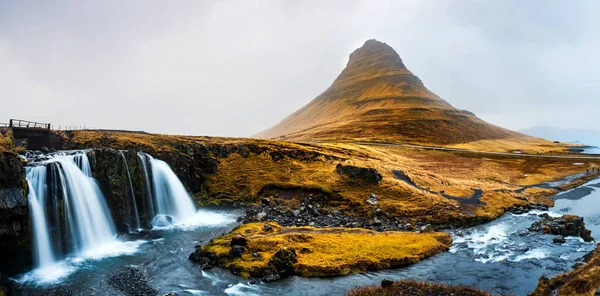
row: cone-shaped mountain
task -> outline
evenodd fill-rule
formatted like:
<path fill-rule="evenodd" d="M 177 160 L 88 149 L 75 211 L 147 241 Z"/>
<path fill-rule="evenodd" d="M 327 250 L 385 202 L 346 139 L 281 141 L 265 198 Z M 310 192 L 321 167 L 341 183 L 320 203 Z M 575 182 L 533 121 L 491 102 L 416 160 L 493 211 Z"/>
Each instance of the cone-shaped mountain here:
<path fill-rule="evenodd" d="M 512 138 L 526 136 L 488 123 L 476 117 L 473 113 L 455 108 L 426 88 L 420 79 L 407 69 L 399 55 L 388 45 L 376 40 L 367 40 L 363 46 L 351 53 L 347 66 L 328 89 L 309 103 L 273 127 L 258 134 L 257 137 L 290 140 L 310 140 L 400 142 L 443 145 L 471 142 L 481 140 Z"/>

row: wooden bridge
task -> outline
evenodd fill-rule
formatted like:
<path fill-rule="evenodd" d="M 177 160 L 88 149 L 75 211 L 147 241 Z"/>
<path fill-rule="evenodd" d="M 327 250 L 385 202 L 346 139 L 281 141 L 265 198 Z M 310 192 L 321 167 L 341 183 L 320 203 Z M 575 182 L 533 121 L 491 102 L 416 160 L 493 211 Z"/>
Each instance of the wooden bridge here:
<path fill-rule="evenodd" d="M 43 123 L 17 119 L 10 119 L 9 123 L 0 123 L 0 127 L 8 128 L 12 130 L 13 135 L 15 142 L 15 146 L 24 146 L 30 150 L 40 150 L 44 148 L 52 149 L 51 148 L 57 149 L 60 148 L 60 138 L 51 130 L 52 126 L 50 123 Z"/>

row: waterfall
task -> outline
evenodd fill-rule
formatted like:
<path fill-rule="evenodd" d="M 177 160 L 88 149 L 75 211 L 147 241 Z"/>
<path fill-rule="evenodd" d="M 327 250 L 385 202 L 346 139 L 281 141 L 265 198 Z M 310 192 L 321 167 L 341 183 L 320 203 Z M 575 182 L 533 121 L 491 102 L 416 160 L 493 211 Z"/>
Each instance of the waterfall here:
<path fill-rule="evenodd" d="M 85 154 L 80 154 L 76 156 L 82 162 L 81 169 L 76 165 L 74 156 L 58 156 L 54 159 L 60 164 L 60 175 L 62 182 L 62 190 L 64 195 L 66 215 L 74 246 L 77 250 L 81 252 L 115 240 L 116 234 L 115 228 L 103 195 L 95 181 L 91 176 L 91 172 L 88 159 Z"/>
<path fill-rule="evenodd" d="M 143 173 L 145 188 L 146 198 L 142 199 L 143 205 L 145 211 L 148 216 L 153 217 L 156 215 L 154 204 L 154 199 L 150 183 L 150 179 L 148 173 L 148 156 L 142 152 L 138 152 L 138 155 L 140 162 L 141 169 Z"/>
<path fill-rule="evenodd" d="M 123 151 L 119 151 L 122 158 L 127 176 L 128 183 L 130 191 L 130 196 L 132 200 L 133 208 L 135 219 L 136 225 L 136 229 L 141 229 L 139 216 L 135 195 L 133 185 L 130 174 L 128 165 L 124 154 Z"/>
<path fill-rule="evenodd" d="M 43 208 L 45 204 L 46 196 L 46 178 L 47 170 L 45 166 L 34 167 L 28 168 L 26 177 L 29 187 L 29 192 L 28 196 L 31 212 L 31 216 L 33 223 L 33 227 L 35 246 L 35 262 L 39 267 L 44 268 L 53 264 L 55 260 L 50 240 L 49 229 L 47 223 L 46 213 Z"/>
<path fill-rule="evenodd" d="M 179 223 L 189 221 L 196 213 L 196 209 L 189 195 L 181 182 L 171 169 L 168 164 L 161 160 L 155 159 L 148 155 L 145 156 L 149 157 L 152 175 L 153 190 L 156 203 L 157 215 L 153 220 L 153 225 L 158 226 L 166 226 L 173 223 Z M 173 221 L 169 220 L 170 217 Z"/>
<path fill-rule="evenodd" d="M 28 167 L 26 178 L 30 188 L 28 197 L 30 204 L 31 216 L 34 232 L 33 241 L 35 252 L 34 257 L 39 268 L 47 267 L 56 262 L 57 256 L 54 246 L 62 246 L 60 231 L 62 222 L 69 234 L 64 234 L 68 250 L 83 253 L 115 240 L 116 232 L 103 195 L 92 176 L 89 161 L 86 154 L 80 152 L 75 155 L 57 155 L 35 167 Z M 59 219 L 61 207 L 64 212 L 64 219 Z M 50 169 L 51 176 L 49 181 L 47 176 Z M 52 235 L 53 231 L 59 235 Z M 63 202 L 63 208 L 59 202 Z"/>

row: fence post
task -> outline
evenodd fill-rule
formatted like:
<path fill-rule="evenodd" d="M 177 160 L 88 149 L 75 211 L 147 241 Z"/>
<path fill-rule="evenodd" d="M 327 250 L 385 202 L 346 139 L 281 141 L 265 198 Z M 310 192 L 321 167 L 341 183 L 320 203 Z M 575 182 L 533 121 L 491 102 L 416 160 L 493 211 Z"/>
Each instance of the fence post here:
<path fill-rule="evenodd" d="M 12 127 L 13 125 L 13 119 L 10 119 L 9 123 L 9 127 Z"/>

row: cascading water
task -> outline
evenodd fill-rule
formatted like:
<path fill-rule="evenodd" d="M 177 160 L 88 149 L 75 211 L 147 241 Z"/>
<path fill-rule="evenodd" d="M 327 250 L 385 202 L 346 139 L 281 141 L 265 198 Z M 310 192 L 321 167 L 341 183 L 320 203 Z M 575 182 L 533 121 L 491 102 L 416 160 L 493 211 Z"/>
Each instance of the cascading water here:
<path fill-rule="evenodd" d="M 64 194 L 66 214 L 70 223 L 68 226 L 71 231 L 75 248 L 81 252 L 99 245 L 114 241 L 116 236 L 116 231 L 103 195 L 95 181 L 91 176 L 91 171 L 87 155 L 81 154 L 76 156 L 81 159 L 82 168 L 77 167 L 72 156 L 60 156 L 55 158 L 60 165 L 61 179 L 64 180 L 62 189 Z"/>
<path fill-rule="evenodd" d="M 52 245 L 61 245 L 61 242 L 51 242 L 51 229 L 61 229 L 60 225 L 48 225 L 60 223 L 57 219 L 51 219 L 47 216 L 51 213 L 56 217 L 60 216 L 57 212 L 60 207 L 57 196 L 60 191 L 64 205 L 65 229 L 68 229 L 69 236 L 64 238 L 70 243 L 68 247 L 69 251 L 75 250 L 82 253 L 107 243 L 115 242 L 116 232 L 103 196 L 98 186 L 92 177 L 89 162 L 85 153 L 73 155 L 58 155 L 47 161 L 35 167 L 29 167 L 26 178 L 30 188 L 29 195 L 31 214 L 34 231 L 35 258 L 39 267 L 48 267 L 57 261 Z M 53 172 L 52 182 L 48 182 L 48 165 Z M 50 190 L 48 184 L 52 185 L 54 190 Z M 55 180 L 57 174 L 60 182 Z M 61 240 L 60 236 L 56 239 Z"/>
<path fill-rule="evenodd" d="M 142 200 L 143 205 L 142 205 L 147 214 L 151 217 L 155 217 L 156 213 L 152 191 L 150 183 L 150 180 L 148 172 L 148 164 L 147 160 L 149 156 L 146 154 L 138 151 L 138 157 L 140 161 L 140 164 L 144 179 L 145 191 L 146 195 L 145 196 L 146 198 Z"/>
<path fill-rule="evenodd" d="M 144 241 L 125 241 L 117 238 L 117 232 L 104 196 L 97 182 L 93 177 L 90 162 L 87 151 L 71 151 L 34 158 L 38 161 L 27 167 L 26 178 L 30 189 L 28 196 L 33 227 L 34 258 L 38 268 L 22 276 L 21 281 L 34 281 L 40 283 L 52 283 L 58 281 L 77 269 L 82 259 L 97 259 L 126 254 L 133 254 Z M 138 197 L 142 207 L 138 210 L 136 200 L 134 183 L 125 156 L 121 153 L 127 173 L 124 190 L 130 192 L 135 219 L 139 228 L 141 216 L 148 220 L 152 218 L 152 225 L 156 227 L 175 225 L 187 226 L 210 225 L 221 223 L 228 217 L 204 211 L 199 216 L 191 198 L 180 181 L 167 163 L 143 153 L 139 153 L 139 170 L 133 170 L 142 174 L 145 187 L 141 191 L 146 193 L 143 198 Z M 133 217 L 122 217 L 127 220 Z"/>
<path fill-rule="evenodd" d="M 188 221 L 196 214 L 196 209 L 189 195 L 181 182 L 171 169 L 168 164 L 161 160 L 155 159 L 148 155 L 145 156 L 149 159 L 152 175 L 153 190 L 155 203 L 157 214 L 151 223 L 155 226 L 166 226 L 175 223 L 180 223 Z"/>
<path fill-rule="evenodd" d="M 141 227 L 137 204 L 134 190 L 128 165 L 124 154 L 123 151 L 119 151 L 122 158 L 124 164 L 124 168 L 126 172 L 128 183 L 130 195 L 132 202 L 135 220 L 136 225 L 136 229 L 141 229 Z"/>
<path fill-rule="evenodd" d="M 41 268 L 46 268 L 56 262 L 53 254 L 44 207 L 46 196 L 46 172 L 47 170 L 45 166 L 34 167 L 28 168 L 26 177 L 30 189 L 29 191 L 28 198 L 31 210 L 31 214 L 33 225 L 33 229 L 35 241 L 35 263 Z"/>

